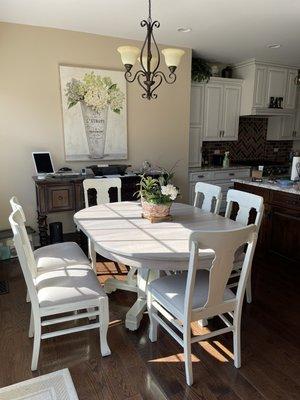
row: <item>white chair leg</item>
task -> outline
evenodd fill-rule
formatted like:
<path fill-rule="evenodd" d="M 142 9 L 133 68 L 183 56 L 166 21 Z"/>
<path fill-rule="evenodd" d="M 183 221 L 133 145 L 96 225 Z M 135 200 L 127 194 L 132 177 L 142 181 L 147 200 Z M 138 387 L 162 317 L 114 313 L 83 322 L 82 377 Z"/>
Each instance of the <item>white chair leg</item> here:
<path fill-rule="evenodd" d="M 100 299 L 99 311 L 100 335 L 100 348 L 102 356 L 107 356 L 111 354 L 111 352 L 107 342 L 107 334 L 109 323 L 109 314 L 108 299 L 109 298 L 105 297 Z"/>
<path fill-rule="evenodd" d="M 29 338 L 35 337 L 34 336 L 34 322 L 32 310 L 31 311 L 30 317 L 29 332 L 28 334 Z"/>
<path fill-rule="evenodd" d="M 241 317 L 239 316 L 237 316 L 234 321 L 233 339 L 234 357 L 234 365 L 236 368 L 240 368 L 241 366 L 241 348 L 240 331 Z"/>
<path fill-rule="evenodd" d="M 28 290 L 27 289 L 26 298 L 26 302 L 29 303 L 30 302 L 30 298 Z"/>
<path fill-rule="evenodd" d="M 34 318 L 34 337 L 33 352 L 32 357 L 31 370 L 33 371 L 37 370 L 38 361 L 40 349 L 41 335 L 41 323 L 40 318 Z"/>
<path fill-rule="evenodd" d="M 96 265 L 96 253 L 94 249 L 94 247 L 90 239 L 88 241 L 88 249 L 89 257 L 91 260 L 92 267 L 95 273 L 97 274 Z"/>
<path fill-rule="evenodd" d="M 190 326 L 185 326 L 184 329 L 183 338 L 184 346 L 183 344 L 184 349 L 185 369 L 186 377 L 186 381 L 187 385 L 191 386 L 193 383 L 192 358 L 191 360 L 191 339 Z"/>
<path fill-rule="evenodd" d="M 152 297 L 150 293 L 148 293 L 147 298 L 147 305 L 149 320 L 150 324 L 149 325 L 149 338 L 151 342 L 156 342 L 157 340 L 158 322 L 153 318 L 153 314 L 158 312 L 156 310 L 153 306 L 152 308 Z"/>
<path fill-rule="evenodd" d="M 252 301 L 252 295 L 251 280 L 251 276 L 250 274 L 246 285 L 246 293 L 247 303 L 249 303 L 249 305 Z"/>

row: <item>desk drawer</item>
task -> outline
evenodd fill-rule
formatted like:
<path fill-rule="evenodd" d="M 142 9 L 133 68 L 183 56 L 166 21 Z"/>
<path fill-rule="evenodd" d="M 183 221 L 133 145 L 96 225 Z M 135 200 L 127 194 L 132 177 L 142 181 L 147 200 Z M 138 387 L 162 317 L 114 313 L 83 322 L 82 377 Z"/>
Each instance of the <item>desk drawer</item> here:
<path fill-rule="evenodd" d="M 200 171 L 196 172 L 190 173 L 190 182 L 206 181 L 210 181 L 214 179 L 214 172 L 212 171 Z"/>
<path fill-rule="evenodd" d="M 219 171 L 215 171 L 214 175 L 214 179 L 217 180 L 230 180 L 236 178 L 250 177 L 250 170 L 248 169 L 239 169 L 237 170 L 229 170 Z"/>
<path fill-rule="evenodd" d="M 47 212 L 51 213 L 52 212 L 69 211 L 75 209 L 75 194 L 73 185 L 67 185 L 63 186 L 59 185 L 57 186 L 52 186 L 46 187 L 46 196 Z"/>

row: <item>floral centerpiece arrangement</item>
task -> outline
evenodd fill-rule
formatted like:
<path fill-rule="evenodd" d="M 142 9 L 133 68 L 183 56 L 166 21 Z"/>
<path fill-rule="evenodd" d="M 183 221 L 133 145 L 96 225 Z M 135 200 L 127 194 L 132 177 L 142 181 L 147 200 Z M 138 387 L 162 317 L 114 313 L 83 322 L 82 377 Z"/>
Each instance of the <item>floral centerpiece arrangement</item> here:
<path fill-rule="evenodd" d="M 102 77 L 93 72 L 85 74 L 82 80 L 73 79 L 67 83 L 65 92 L 69 109 L 80 102 L 90 155 L 91 158 L 102 158 L 104 154 L 105 141 L 106 137 L 107 116 L 109 107 L 115 113 L 120 114 L 123 107 L 125 96 L 116 83 L 113 83 L 110 77 Z"/>
<path fill-rule="evenodd" d="M 170 219 L 170 209 L 173 202 L 179 194 L 179 189 L 171 183 L 173 176 L 173 172 L 168 172 L 163 169 L 161 174 L 158 178 L 154 178 L 149 176 L 142 175 L 140 183 L 140 189 L 138 192 L 138 197 L 140 197 L 143 211 L 143 217 L 147 218 L 151 220 L 151 222 L 162 220 Z"/>

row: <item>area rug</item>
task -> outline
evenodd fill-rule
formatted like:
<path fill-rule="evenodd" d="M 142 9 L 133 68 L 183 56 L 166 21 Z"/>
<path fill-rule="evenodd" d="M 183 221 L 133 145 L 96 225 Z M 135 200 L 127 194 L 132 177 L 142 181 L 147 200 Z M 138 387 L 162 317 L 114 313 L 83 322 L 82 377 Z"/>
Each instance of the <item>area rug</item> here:
<path fill-rule="evenodd" d="M 58 371 L 14 384 L 0 389 L 0 399 L 3 400 L 79 400 L 70 374 L 69 369 L 63 369 Z"/>

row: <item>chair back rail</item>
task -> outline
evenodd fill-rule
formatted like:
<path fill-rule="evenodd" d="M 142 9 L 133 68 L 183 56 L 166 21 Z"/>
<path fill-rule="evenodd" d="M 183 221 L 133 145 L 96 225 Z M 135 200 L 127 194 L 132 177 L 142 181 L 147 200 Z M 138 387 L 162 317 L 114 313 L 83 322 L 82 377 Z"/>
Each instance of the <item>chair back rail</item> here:
<path fill-rule="evenodd" d="M 227 205 L 225 215 L 225 217 L 230 218 L 231 216 L 233 203 L 237 203 L 239 207 L 236 218 L 236 220 L 246 226 L 248 223 L 250 211 L 253 209 L 256 211 L 256 216 L 254 224 L 255 224 L 259 230 L 264 210 L 263 198 L 260 196 L 254 194 L 241 191 L 233 189 L 229 189 L 227 193 Z"/>
<path fill-rule="evenodd" d="M 195 196 L 194 205 L 195 207 L 199 207 L 200 197 L 201 193 L 203 196 L 203 201 L 201 207 L 204 211 L 212 212 L 216 214 L 219 214 L 222 198 L 221 187 L 203 182 L 197 182 L 195 186 Z M 215 200 L 215 205 L 214 210 L 212 210 L 214 198 Z"/>
<path fill-rule="evenodd" d="M 117 188 L 117 197 L 118 201 L 121 201 L 121 178 L 105 178 L 101 179 L 85 179 L 83 182 L 84 193 L 85 207 L 89 207 L 88 194 L 89 189 L 96 189 L 97 205 L 110 202 L 109 191 L 112 188 Z"/>

